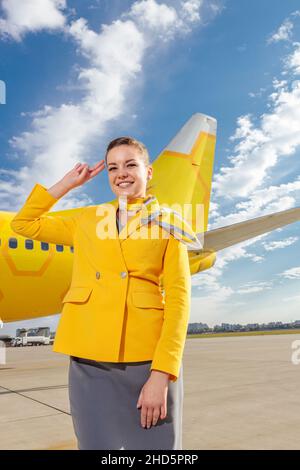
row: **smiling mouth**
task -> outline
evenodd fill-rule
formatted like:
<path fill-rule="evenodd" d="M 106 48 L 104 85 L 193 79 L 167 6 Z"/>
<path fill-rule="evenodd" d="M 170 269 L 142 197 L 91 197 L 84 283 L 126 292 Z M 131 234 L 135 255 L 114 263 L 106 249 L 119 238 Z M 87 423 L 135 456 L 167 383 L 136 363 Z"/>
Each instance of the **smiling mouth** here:
<path fill-rule="evenodd" d="M 128 187 L 132 184 L 134 183 L 132 182 L 122 182 L 118 184 L 117 185 L 117 186 L 123 188 L 121 187 L 125 188 Z"/>

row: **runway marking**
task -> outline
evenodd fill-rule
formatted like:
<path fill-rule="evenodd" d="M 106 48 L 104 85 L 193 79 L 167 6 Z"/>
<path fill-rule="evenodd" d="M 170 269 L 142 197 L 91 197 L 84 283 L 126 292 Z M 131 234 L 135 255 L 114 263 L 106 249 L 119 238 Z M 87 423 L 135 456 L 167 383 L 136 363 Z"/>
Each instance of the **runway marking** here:
<path fill-rule="evenodd" d="M 30 400 L 41 404 L 50 408 L 54 410 L 56 410 L 69 416 L 71 416 L 71 413 L 65 411 L 54 406 L 50 405 L 46 403 L 31 397 L 29 397 L 17 391 L 13 390 L 10 389 L 1 385 L 0 386 L 1 388 L 6 390 L 5 394 L 6 393 L 12 393 L 26 398 Z"/>
<path fill-rule="evenodd" d="M 8 389 L 7 390 L 9 391 L 0 392 L 0 395 L 15 392 L 24 392 L 33 391 L 46 390 L 66 388 L 69 386 L 67 385 L 59 385 L 57 386 L 34 387 L 36 388 L 21 389 L 12 391 Z M 0 385 L 1 388 L 6 388 L 4 387 L 3 387 Z"/>

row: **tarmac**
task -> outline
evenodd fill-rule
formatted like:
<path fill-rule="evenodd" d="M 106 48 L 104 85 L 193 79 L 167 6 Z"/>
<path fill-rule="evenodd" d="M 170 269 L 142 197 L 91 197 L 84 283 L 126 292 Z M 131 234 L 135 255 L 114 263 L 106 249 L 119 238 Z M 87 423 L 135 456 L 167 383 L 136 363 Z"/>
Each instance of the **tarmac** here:
<path fill-rule="evenodd" d="M 280 335 L 245 336 L 209 338 L 187 338 L 182 362 L 184 383 L 183 435 L 183 450 L 196 450 L 295 449 L 300 450 L 300 334 L 284 334 Z M 68 376 L 69 356 L 53 352 L 51 346 L 31 346 L 20 348 L 6 348 L 6 364 L 0 364 L 0 450 L 77 450 L 77 444 L 69 408 L 68 389 Z M 292 347 L 294 340 L 299 340 L 295 345 L 299 355 Z M 292 357 L 293 353 L 297 360 L 293 362 Z"/>

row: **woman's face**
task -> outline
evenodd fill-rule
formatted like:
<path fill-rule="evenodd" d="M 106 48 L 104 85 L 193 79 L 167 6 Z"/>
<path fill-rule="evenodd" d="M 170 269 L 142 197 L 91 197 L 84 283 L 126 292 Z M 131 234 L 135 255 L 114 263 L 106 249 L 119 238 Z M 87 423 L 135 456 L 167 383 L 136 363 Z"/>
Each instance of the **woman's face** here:
<path fill-rule="evenodd" d="M 146 193 L 147 180 L 151 178 L 153 170 L 151 166 L 152 165 L 146 166 L 142 156 L 138 149 L 132 145 L 121 145 L 111 149 L 107 155 L 107 165 L 110 187 L 117 197 L 122 195 L 128 197 L 128 199 L 138 197 L 145 197 Z M 128 184 L 120 185 L 121 182 L 129 182 Z"/>

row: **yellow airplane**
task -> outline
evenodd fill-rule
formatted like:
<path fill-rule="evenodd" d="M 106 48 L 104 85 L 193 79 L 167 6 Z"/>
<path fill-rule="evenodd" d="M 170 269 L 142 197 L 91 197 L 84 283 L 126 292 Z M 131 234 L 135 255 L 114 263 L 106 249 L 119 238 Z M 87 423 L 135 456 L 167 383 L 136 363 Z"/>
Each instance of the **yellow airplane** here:
<path fill-rule="evenodd" d="M 176 204 L 184 210 L 184 205 L 202 206 L 202 231 L 197 233 L 196 219 L 191 212 L 188 221 L 195 231 L 203 246 L 201 250 L 189 249 L 190 270 L 192 275 L 208 269 L 214 265 L 217 252 L 228 247 L 300 220 L 300 208 L 294 208 L 260 217 L 212 230 L 207 231 L 216 137 L 217 121 L 212 117 L 196 112 L 183 126 L 152 164 L 153 168 L 153 176 L 146 188 L 159 199 L 160 204 L 172 206 Z M 28 239 L 13 232 L 10 227 L 10 222 L 16 214 L 12 212 L 2 211 L 0 215 L 0 271 L 1 275 L 0 290 L 0 321 L 9 322 L 57 314 L 62 310 L 62 300 L 69 288 L 71 280 L 73 257 L 73 247 L 46 243 Z M 47 212 L 51 216 L 71 214 L 79 209 Z"/>

